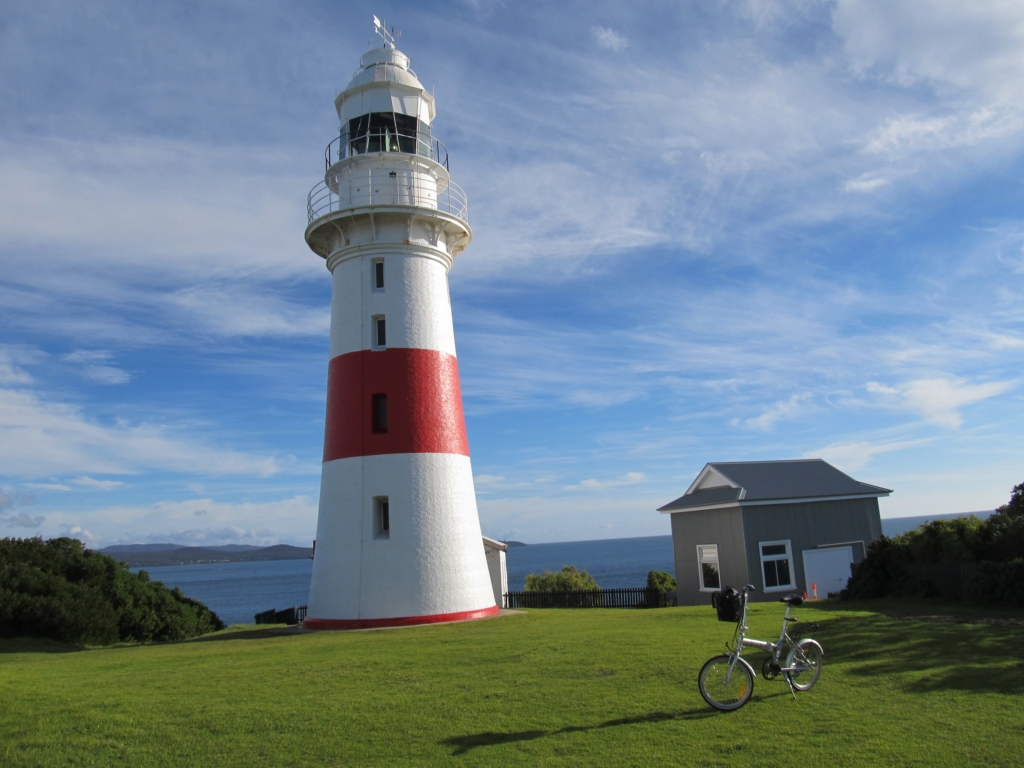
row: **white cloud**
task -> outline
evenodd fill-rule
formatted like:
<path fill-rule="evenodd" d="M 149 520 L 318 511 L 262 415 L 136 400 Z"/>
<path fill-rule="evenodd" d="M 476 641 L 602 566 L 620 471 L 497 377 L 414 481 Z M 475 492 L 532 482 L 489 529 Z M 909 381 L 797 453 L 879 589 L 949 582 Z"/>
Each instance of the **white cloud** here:
<path fill-rule="evenodd" d="M 928 422 L 952 429 L 958 429 L 963 423 L 963 417 L 959 410 L 963 407 L 1002 394 L 1015 386 L 1015 382 L 1009 381 L 971 384 L 962 379 L 944 378 L 929 378 L 914 380 L 895 387 L 883 385 L 877 382 L 869 382 L 866 386 L 867 391 L 881 396 L 883 404 L 919 413 Z"/>
<path fill-rule="evenodd" d="M 73 488 L 67 485 L 58 483 L 25 483 L 24 486 L 36 490 L 67 491 L 73 490 Z"/>
<path fill-rule="evenodd" d="M 84 487 L 102 490 L 110 490 L 124 485 L 123 481 L 101 480 L 97 480 L 87 476 L 82 476 L 72 481 L 77 485 Z"/>
<path fill-rule="evenodd" d="M 877 73 L 900 85 L 910 86 L 923 82 L 939 88 L 952 87 L 985 94 L 989 98 L 1004 100 L 1020 96 L 1024 83 L 1024 58 L 1019 54 L 1024 47 L 1024 5 L 1004 0 L 975 0 L 967 4 L 956 0 L 837 0 L 833 13 L 833 27 L 842 40 L 852 68 L 862 74 Z"/>
<path fill-rule="evenodd" d="M 37 360 L 40 356 L 38 352 L 29 350 L 23 347 L 7 345 L 0 345 L 0 385 L 16 385 L 29 384 L 33 382 L 33 378 L 20 365 Z"/>
<path fill-rule="evenodd" d="M 102 364 L 114 357 L 109 351 L 97 350 L 78 350 L 62 356 L 63 361 L 79 364 L 84 364 L 81 373 L 85 378 L 99 383 L 110 384 L 121 384 L 128 383 L 131 379 L 131 375 L 127 372 L 113 366 Z"/>
<path fill-rule="evenodd" d="M 78 539 L 88 545 L 94 545 L 101 540 L 102 537 L 94 534 L 89 531 L 84 529 L 77 525 L 68 525 L 66 524 L 61 526 L 61 535 Z"/>
<path fill-rule="evenodd" d="M 848 472 L 860 469 L 865 466 L 877 455 L 908 449 L 929 443 L 929 439 L 910 440 L 885 442 L 863 441 L 831 444 L 819 449 L 805 453 L 803 458 L 820 458 L 836 466 L 841 470 Z"/>
<path fill-rule="evenodd" d="M 616 52 L 620 52 L 628 47 L 628 41 L 624 36 L 609 28 L 597 26 L 592 28 L 592 33 L 595 39 L 601 47 Z"/>
<path fill-rule="evenodd" d="M 849 180 L 843 184 L 842 189 L 847 192 L 869 192 L 891 184 L 888 179 L 865 173 L 861 176 L 854 179 Z"/>
<path fill-rule="evenodd" d="M 95 542 L 99 538 L 108 543 L 170 542 L 195 546 L 243 543 L 263 546 L 279 543 L 292 543 L 309 547 L 315 534 L 317 515 L 316 500 L 302 495 L 276 501 L 229 503 L 215 501 L 208 498 L 183 501 L 164 501 L 149 505 L 104 507 L 81 512 L 52 512 L 48 517 L 52 524 L 61 524 L 66 528 L 87 526 Z M 203 527 L 195 527 L 201 518 Z"/>
<path fill-rule="evenodd" d="M 793 394 L 787 401 L 778 401 L 757 417 L 747 419 L 742 423 L 747 427 L 768 430 L 772 428 L 777 421 L 797 418 L 801 414 L 807 410 L 807 404 L 813 396 L 811 393 Z"/>
<path fill-rule="evenodd" d="M 37 247 L 43 242 L 57 261 L 81 259 L 86 252 L 92 264 L 152 266 L 155 259 L 164 270 L 187 270 L 194 281 L 197 274 L 214 275 L 263 267 L 284 275 L 305 271 L 315 257 L 305 252 L 306 260 L 293 257 L 305 247 L 294 236 L 305 228 L 304 199 L 310 185 L 297 174 L 309 165 L 304 158 L 268 148 L 260 153 L 260 162 L 254 165 L 252 149 L 209 146 L 149 137 L 139 138 L 120 136 L 108 143 L 54 138 L 0 142 L 0 242 Z"/>
<path fill-rule="evenodd" d="M 474 482 L 478 485 L 489 485 L 502 482 L 506 479 L 504 476 L 485 474 L 474 475 Z"/>
<path fill-rule="evenodd" d="M 614 487 L 633 485 L 643 482 L 646 478 L 645 473 L 635 472 L 630 472 L 618 478 L 602 481 L 595 479 L 585 479 L 574 485 L 563 486 L 562 490 L 570 491 L 581 490 L 597 490 Z"/>
<path fill-rule="evenodd" d="M 278 472 L 279 464 L 274 458 L 212 448 L 200 441 L 179 436 L 165 426 L 148 424 L 103 426 L 87 419 L 79 407 L 43 400 L 29 392 L 0 389 L 0 464 L 8 476 L 62 475 L 76 473 L 124 474 L 149 469 L 206 474 L 251 474 L 265 476 Z"/>

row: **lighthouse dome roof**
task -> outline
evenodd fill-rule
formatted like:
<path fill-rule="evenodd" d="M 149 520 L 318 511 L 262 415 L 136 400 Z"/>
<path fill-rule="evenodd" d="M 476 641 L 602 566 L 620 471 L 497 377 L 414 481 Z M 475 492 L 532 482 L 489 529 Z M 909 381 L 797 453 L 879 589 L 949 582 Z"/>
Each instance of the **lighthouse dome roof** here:
<path fill-rule="evenodd" d="M 361 57 L 360 67 L 346 87 L 345 91 L 373 82 L 393 82 L 419 89 L 423 88 L 415 74 L 409 68 L 410 60 L 408 56 L 394 48 L 387 47 L 370 50 Z"/>

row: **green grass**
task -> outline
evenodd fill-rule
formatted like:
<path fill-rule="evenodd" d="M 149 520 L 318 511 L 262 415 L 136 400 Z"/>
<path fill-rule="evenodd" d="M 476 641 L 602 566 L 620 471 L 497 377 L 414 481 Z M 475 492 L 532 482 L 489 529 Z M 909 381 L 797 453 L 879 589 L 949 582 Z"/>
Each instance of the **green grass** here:
<path fill-rule="evenodd" d="M 820 684 L 792 700 L 784 683 L 758 678 L 751 703 L 735 713 L 719 714 L 706 707 L 695 686 L 698 669 L 731 635 L 731 626 L 715 621 L 710 607 L 651 610 L 547 610 L 463 624 L 365 632 L 281 635 L 265 629 L 229 630 L 191 642 L 85 650 L 28 640 L 0 642 L 0 766 L 71 766 L 508 765 L 653 766 L 666 765 L 1020 765 L 1024 757 L 1024 625 L 984 622 L 985 611 L 956 607 L 971 623 L 959 623 L 934 604 L 879 602 L 848 606 L 831 602 L 802 607 L 795 615 L 822 624 L 816 636 L 827 652 Z M 777 634 L 783 606 L 762 603 L 751 610 L 752 636 L 768 640 Z M 752 651 L 750 659 L 759 670 L 761 654 Z M 1021 612 L 1001 615 L 1020 622 Z"/>

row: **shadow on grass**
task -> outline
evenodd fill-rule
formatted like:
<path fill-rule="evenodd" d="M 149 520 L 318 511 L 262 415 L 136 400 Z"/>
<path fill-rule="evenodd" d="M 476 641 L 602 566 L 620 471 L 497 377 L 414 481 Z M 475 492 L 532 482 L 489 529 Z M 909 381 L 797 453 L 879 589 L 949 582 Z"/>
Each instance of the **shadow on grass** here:
<path fill-rule="evenodd" d="M 451 755 L 462 755 L 477 747 L 484 747 L 516 742 L 533 740 L 565 733 L 583 732 L 607 728 L 645 723 L 655 723 L 667 721 L 699 719 L 714 716 L 716 712 L 708 708 L 703 708 L 682 712 L 655 712 L 634 717 L 614 719 L 593 725 L 581 726 L 567 726 L 553 730 L 531 730 L 516 732 L 486 732 L 462 736 L 455 736 L 444 739 L 437 743 L 453 747 Z"/>
<path fill-rule="evenodd" d="M 814 620 L 821 626 L 815 636 L 825 649 L 825 675 L 830 664 L 844 664 L 846 674 L 856 677 L 869 678 L 890 676 L 910 694 L 947 690 L 1017 694 L 1024 689 L 1024 654 L 1018 626 L 976 623 L 973 616 L 964 617 L 915 601 L 902 606 L 890 603 L 874 606 L 867 602 L 846 606 L 841 603 L 827 606 L 832 617 Z M 862 612 L 866 610 L 881 611 L 870 615 L 841 615 L 845 610 Z"/>
<path fill-rule="evenodd" d="M 116 643 L 108 646 L 91 646 L 67 644 L 47 639 L 26 637 L 18 638 L 0 638 L 0 654 L 33 653 L 71 653 L 95 650 L 108 650 L 126 648 L 155 647 L 180 644 L 225 641 L 236 641 L 255 640 L 311 634 L 297 631 L 291 627 L 279 627 L 222 631 L 217 633 L 179 640 L 150 641 L 137 643 L 133 642 Z"/>
<path fill-rule="evenodd" d="M 193 643 L 266 639 L 270 638 L 293 637 L 314 634 L 309 632 L 303 632 L 291 627 L 278 627 L 236 630 L 228 630 L 185 640 L 179 642 Z"/>
<path fill-rule="evenodd" d="M 8 638 L 0 639 L 0 654 L 35 653 L 49 653 L 56 654 L 81 652 L 89 649 L 83 646 L 60 643 L 52 640 L 22 637 L 23 638 Z"/>

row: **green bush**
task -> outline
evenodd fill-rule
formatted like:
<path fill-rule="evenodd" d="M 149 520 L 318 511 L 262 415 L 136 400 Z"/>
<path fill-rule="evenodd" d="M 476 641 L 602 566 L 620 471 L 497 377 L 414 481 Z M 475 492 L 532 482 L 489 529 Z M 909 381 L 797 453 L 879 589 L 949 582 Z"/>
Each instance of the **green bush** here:
<path fill-rule="evenodd" d="M 600 588 L 587 571 L 578 571 L 575 566 L 564 565 L 560 572 L 544 571 L 542 575 L 532 574 L 527 575 L 525 582 L 525 592 L 564 592 L 580 590 L 596 590 Z"/>
<path fill-rule="evenodd" d="M 220 618 L 200 602 L 188 598 L 177 589 L 167 589 L 162 583 L 150 581 L 145 571 L 133 575 L 127 566 L 110 557 L 86 549 L 76 539 L 60 538 L 44 541 L 40 538 L 24 539 L 0 538 L 0 637 L 39 637 L 67 643 L 103 645 L 124 641 L 180 640 L 224 628 Z"/>
<path fill-rule="evenodd" d="M 914 564 L 948 564 L 968 562 L 979 563 L 979 569 L 972 583 L 968 585 L 969 598 L 1012 605 L 1024 591 L 1017 578 L 1017 563 L 1024 559 L 1024 482 L 1013 488 L 1010 501 L 985 520 L 973 517 L 933 521 L 893 538 L 882 537 L 871 544 L 864 560 L 854 566 L 847 587 L 840 595 L 845 599 L 859 599 L 889 596 L 910 597 L 926 597 L 934 594 L 934 588 L 910 575 L 906 566 Z"/>
<path fill-rule="evenodd" d="M 647 587 L 651 589 L 655 589 L 661 592 L 667 592 L 676 590 L 676 580 L 670 573 L 652 570 L 648 572 L 647 581 Z"/>
<path fill-rule="evenodd" d="M 967 599 L 979 603 L 1024 607 L 1024 558 L 1006 562 L 983 562 L 979 564 L 978 569 L 967 586 Z"/>

